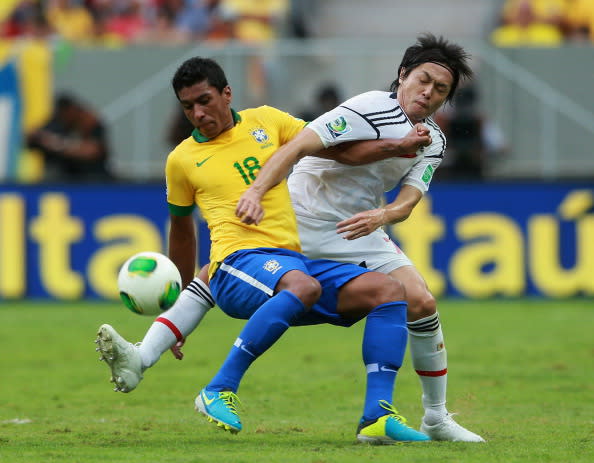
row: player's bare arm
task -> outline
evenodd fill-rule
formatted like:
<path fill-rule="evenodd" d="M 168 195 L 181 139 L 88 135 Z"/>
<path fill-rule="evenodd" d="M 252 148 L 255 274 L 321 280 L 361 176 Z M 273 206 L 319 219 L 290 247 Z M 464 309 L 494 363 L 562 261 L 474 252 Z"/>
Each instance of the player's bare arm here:
<path fill-rule="evenodd" d="M 175 263 L 179 270 L 182 278 L 182 287 L 187 286 L 193 279 L 196 266 L 196 252 L 197 248 L 196 239 L 196 233 L 193 215 L 183 216 L 178 216 L 170 215 L 170 220 L 171 224 L 169 234 L 169 257 Z"/>
<path fill-rule="evenodd" d="M 423 193 L 415 187 L 408 185 L 403 185 L 395 200 L 383 207 L 361 212 L 337 224 L 337 233 L 342 234 L 344 239 L 351 240 L 356 239 L 369 234 L 383 225 L 401 222 L 408 218 L 414 208 L 422 198 Z"/>
<path fill-rule="evenodd" d="M 394 157 L 404 156 L 416 153 L 419 149 L 430 145 L 432 141 L 429 130 L 425 125 L 418 123 L 408 132 L 406 136 L 398 139 L 394 138 L 348 142 L 331 147 L 314 154 L 314 156 L 335 160 L 344 164 L 353 166 L 366 164 Z"/>
<path fill-rule="evenodd" d="M 266 162 L 258 173 L 256 179 L 248 190 L 244 192 L 237 204 L 236 211 L 236 216 L 241 218 L 242 222 L 248 224 L 259 224 L 264 216 L 264 211 L 261 205 L 261 200 L 265 193 L 286 178 L 292 166 L 301 158 L 323 149 L 323 144 L 319 136 L 312 130 L 306 127 L 292 140 L 279 148 Z"/>

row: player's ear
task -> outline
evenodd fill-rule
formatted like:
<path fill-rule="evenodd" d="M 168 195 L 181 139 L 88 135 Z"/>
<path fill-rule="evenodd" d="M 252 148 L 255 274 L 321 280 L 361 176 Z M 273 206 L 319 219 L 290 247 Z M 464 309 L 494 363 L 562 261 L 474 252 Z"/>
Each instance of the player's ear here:
<path fill-rule="evenodd" d="M 406 76 L 406 68 L 402 67 L 399 74 L 398 80 L 400 84 L 404 81 L 404 79 Z"/>
<path fill-rule="evenodd" d="M 232 96 L 232 91 L 230 86 L 228 84 L 225 88 L 224 86 L 222 93 L 223 97 L 230 101 Z"/>

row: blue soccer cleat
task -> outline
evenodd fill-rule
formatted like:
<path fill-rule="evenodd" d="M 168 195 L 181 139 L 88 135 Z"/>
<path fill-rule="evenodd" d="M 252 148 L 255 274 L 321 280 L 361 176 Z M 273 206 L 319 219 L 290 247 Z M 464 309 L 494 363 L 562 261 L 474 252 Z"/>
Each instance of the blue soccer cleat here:
<path fill-rule="evenodd" d="M 357 431 L 357 440 L 361 442 L 372 444 L 393 444 L 401 442 L 414 442 L 431 441 L 430 437 L 423 433 L 415 430 L 406 424 L 406 419 L 400 415 L 394 407 L 386 401 L 382 400 L 379 405 L 390 412 L 390 413 L 380 417 L 376 420 L 364 421 L 362 419 Z"/>
<path fill-rule="evenodd" d="M 218 427 L 235 434 L 242 430 L 242 426 L 240 418 L 238 414 L 238 409 L 241 405 L 240 401 L 237 395 L 230 391 L 210 391 L 206 389 L 202 389 L 195 400 L 195 406 L 196 410 L 207 417 L 208 421 L 216 423 Z"/>

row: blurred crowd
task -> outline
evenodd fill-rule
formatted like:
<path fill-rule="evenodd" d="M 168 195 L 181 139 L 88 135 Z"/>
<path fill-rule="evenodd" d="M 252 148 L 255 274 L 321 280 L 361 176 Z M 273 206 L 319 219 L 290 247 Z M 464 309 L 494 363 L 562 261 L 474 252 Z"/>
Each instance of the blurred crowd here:
<path fill-rule="evenodd" d="M 249 43 L 259 43 L 271 40 L 281 35 L 303 38 L 312 35 L 307 18 L 313 18 L 316 2 L 312 0 L 3 0 L 0 9 L 0 38 L 33 37 L 58 37 L 77 44 L 103 45 L 112 46 L 142 43 L 177 44 L 200 40 L 234 39 Z M 491 42 L 499 46 L 556 46 L 569 42 L 594 42 L 594 0 L 501 0 L 500 15 L 495 19 L 496 27 L 490 35 Z"/>
<path fill-rule="evenodd" d="M 505 47 L 534 46 L 554 47 L 567 43 L 594 43 L 594 0 L 504 0 L 497 26 L 491 35 L 491 40 L 496 46 Z"/>
<path fill-rule="evenodd" d="M 4 4 L 0 10 L 0 38 L 35 37 L 58 37 L 77 44 L 113 46 L 144 43 L 178 44 L 207 39 L 235 39 L 246 42 L 261 42 L 271 40 L 277 36 L 280 24 L 286 17 L 289 11 L 289 0 L 1 0 Z"/>

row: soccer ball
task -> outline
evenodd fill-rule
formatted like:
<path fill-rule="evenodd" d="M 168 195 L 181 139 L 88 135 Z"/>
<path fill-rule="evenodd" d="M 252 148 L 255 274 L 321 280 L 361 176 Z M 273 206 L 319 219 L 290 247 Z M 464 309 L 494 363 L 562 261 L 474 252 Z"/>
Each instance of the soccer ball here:
<path fill-rule="evenodd" d="M 168 309 L 174 304 L 181 291 L 181 275 L 174 263 L 165 255 L 154 252 L 141 252 L 130 257 L 121 268 L 118 277 L 118 286 L 120 297 L 126 307 L 131 311 L 137 314 L 151 316 L 155 316 Z"/>

